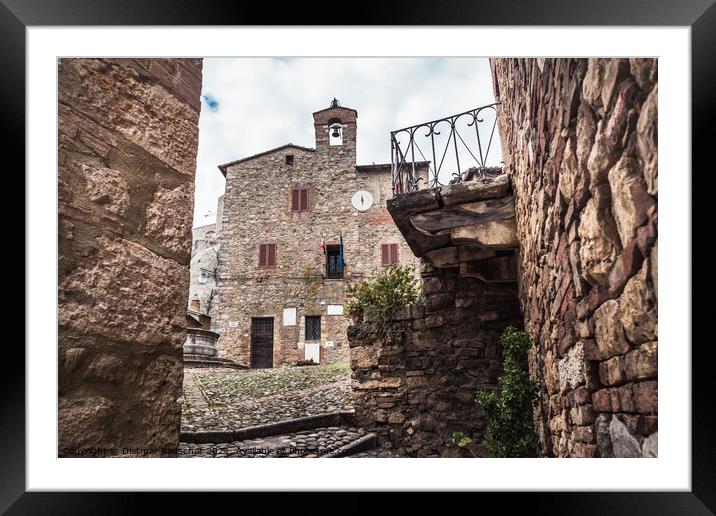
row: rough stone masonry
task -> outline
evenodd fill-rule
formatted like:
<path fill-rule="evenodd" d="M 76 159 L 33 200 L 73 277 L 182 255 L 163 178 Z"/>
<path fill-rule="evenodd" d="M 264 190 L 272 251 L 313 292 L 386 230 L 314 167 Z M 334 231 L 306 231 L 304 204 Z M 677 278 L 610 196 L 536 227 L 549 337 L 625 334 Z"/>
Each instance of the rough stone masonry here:
<path fill-rule="evenodd" d="M 220 355 L 252 367 L 275 367 L 306 359 L 308 346 L 319 348 L 316 358 L 322 364 L 348 360 L 346 329 L 349 323 L 343 313 L 346 286 L 371 279 L 387 268 L 382 259 L 382 245 L 396 245 L 398 264 L 415 265 L 416 260 L 387 211 L 386 203 L 391 194 L 390 164 L 356 165 L 357 110 L 333 105 L 313 113 L 316 149 L 289 144 L 218 166 L 226 178 L 226 189 L 220 216 L 217 292 L 211 306 L 212 330 L 221 335 L 218 344 Z M 321 249 L 321 241 L 336 249 L 342 234 L 345 271 L 336 279 L 327 274 L 327 258 Z M 251 333 L 258 318 L 266 321 L 268 335 L 263 353 L 269 356 L 259 364 L 256 359 L 259 348 Z M 267 267 L 260 264 L 260 245 L 274 245 L 275 261 Z M 361 211 L 352 204 L 352 197 L 368 191 L 374 202 Z M 320 335 L 307 335 L 307 317 L 320 319 Z M 293 194 L 304 190 L 306 206 L 296 211 Z M 336 124 L 340 128 L 341 142 L 331 143 L 329 133 Z"/>
<path fill-rule="evenodd" d="M 499 335 L 506 326 L 521 324 L 516 283 L 487 283 L 475 278 L 461 277 L 457 268 L 435 268 L 424 259 L 421 269 L 423 284 L 422 301 L 408 307 L 395 323 L 405 331 L 399 339 L 376 336 L 375 328 L 368 324 L 351 325 L 348 330 L 351 355 L 353 402 L 357 424 L 375 431 L 381 445 L 389 446 L 401 455 L 423 457 L 455 457 L 472 455 L 452 444 L 452 433 L 464 432 L 473 438 L 472 452 L 478 456 L 488 456 L 484 445 L 485 423 L 481 412 L 474 401 L 475 393 L 482 389 L 495 389 L 502 370 L 500 355 Z"/>
<path fill-rule="evenodd" d="M 535 417 L 543 454 L 550 456 L 605 457 L 651 457 L 657 455 L 657 216 L 658 194 L 657 153 L 657 60 L 651 59 L 492 59 L 491 63 L 496 99 L 502 102 L 499 121 L 505 165 L 514 185 L 520 256 L 520 296 L 525 325 L 534 345 L 530 358 L 530 371 L 540 382 L 541 395 Z"/>
<path fill-rule="evenodd" d="M 61 59 L 59 63 L 59 283 L 58 287 L 59 349 L 59 456 L 76 456 L 78 451 L 97 448 L 100 454 L 131 455 L 130 449 L 150 449 L 149 455 L 161 455 L 161 448 L 178 448 L 183 369 L 182 352 L 188 292 L 191 245 L 191 228 L 200 105 L 202 59 Z"/>

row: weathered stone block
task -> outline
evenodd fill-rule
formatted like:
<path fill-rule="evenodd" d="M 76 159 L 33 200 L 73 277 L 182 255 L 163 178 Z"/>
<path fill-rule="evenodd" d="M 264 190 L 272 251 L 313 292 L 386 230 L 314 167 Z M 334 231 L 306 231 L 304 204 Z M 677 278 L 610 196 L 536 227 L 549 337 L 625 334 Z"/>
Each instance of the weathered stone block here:
<path fill-rule="evenodd" d="M 571 409 L 570 414 L 571 419 L 574 424 L 579 425 L 588 425 L 594 422 L 595 416 L 594 411 L 592 405 L 580 405 Z"/>
<path fill-rule="evenodd" d="M 646 183 L 647 191 L 650 195 L 656 196 L 658 191 L 658 104 L 658 86 L 654 86 L 643 105 L 637 123 L 636 132 L 637 144 L 644 171 L 644 179 Z"/>
<path fill-rule="evenodd" d="M 656 381 L 646 381 L 644 382 L 633 384 L 634 402 L 636 409 L 639 413 L 647 414 L 656 413 L 658 410 L 658 386 Z"/>
<path fill-rule="evenodd" d="M 365 346 L 363 347 L 355 347 L 350 349 L 350 354 L 351 364 L 354 369 L 359 368 L 369 368 L 376 367 L 378 363 L 377 355 L 375 351 L 372 347 Z"/>
<path fill-rule="evenodd" d="M 611 399 L 610 389 L 604 389 L 597 391 L 592 394 L 592 403 L 595 410 L 599 412 L 613 412 L 612 408 Z"/>
<path fill-rule="evenodd" d="M 625 358 L 625 368 L 628 380 L 641 380 L 655 377 L 657 374 L 657 342 L 645 343 L 637 349 L 627 354 Z"/>
<path fill-rule="evenodd" d="M 610 386 L 622 384 L 627 380 L 625 369 L 625 358 L 618 356 L 600 363 L 599 367 L 601 384 Z"/>
<path fill-rule="evenodd" d="M 621 241 L 624 245 L 636 236 L 636 229 L 646 222 L 649 209 L 653 207 L 655 203 L 652 197 L 647 193 L 640 168 L 634 159 L 623 156 L 609 172 L 608 177 L 612 195 L 612 211 L 618 230 Z"/>
<path fill-rule="evenodd" d="M 627 458 L 632 458 L 641 457 L 641 447 L 639 442 L 635 437 L 631 435 L 626 427 L 617 417 L 613 417 L 610 422 L 609 429 L 613 450 L 614 457 Z"/>
<path fill-rule="evenodd" d="M 585 382 L 584 373 L 584 364 L 585 360 L 584 351 L 580 343 L 577 343 L 573 348 L 568 351 L 566 357 L 558 362 L 560 389 L 563 392 L 568 389 L 574 389 L 581 384 Z"/>
<path fill-rule="evenodd" d="M 586 443 L 595 443 L 596 439 L 595 432 L 591 426 L 578 426 L 572 429 L 572 434 L 574 440 Z"/>
<path fill-rule="evenodd" d="M 613 300 L 609 300 L 600 306 L 594 313 L 595 329 L 595 338 L 601 359 L 607 359 L 615 355 L 626 353 L 630 350 L 630 346 L 626 340 L 620 320 L 619 302 Z"/>
<path fill-rule="evenodd" d="M 581 261 L 581 268 L 583 277 L 592 284 L 608 285 L 608 274 L 620 251 L 619 239 L 614 222 L 608 210 L 599 211 L 594 200 L 590 198 L 581 217 L 579 226 L 580 246 L 579 253 Z"/>
<path fill-rule="evenodd" d="M 619 304 L 620 308 L 620 319 L 627 337 L 633 344 L 639 344 L 657 339 L 657 312 L 656 301 L 653 290 L 648 282 L 648 276 L 647 263 L 644 263 L 640 272 L 629 280 L 624 288 Z"/>

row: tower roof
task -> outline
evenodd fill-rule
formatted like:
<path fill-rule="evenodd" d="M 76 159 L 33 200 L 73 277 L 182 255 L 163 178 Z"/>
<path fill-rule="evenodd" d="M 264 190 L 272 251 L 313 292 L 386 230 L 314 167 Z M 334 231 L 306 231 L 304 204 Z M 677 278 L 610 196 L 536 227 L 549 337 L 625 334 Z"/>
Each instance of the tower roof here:
<path fill-rule="evenodd" d="M 339 101 L 334 97 L 329 107 L 315 112 L 313 113 L 314 117 L 316 114 L 331 110 L 344 110 L 354 112 L 357 119 L 357 111 L 354 109 L 341 106 Z"/>

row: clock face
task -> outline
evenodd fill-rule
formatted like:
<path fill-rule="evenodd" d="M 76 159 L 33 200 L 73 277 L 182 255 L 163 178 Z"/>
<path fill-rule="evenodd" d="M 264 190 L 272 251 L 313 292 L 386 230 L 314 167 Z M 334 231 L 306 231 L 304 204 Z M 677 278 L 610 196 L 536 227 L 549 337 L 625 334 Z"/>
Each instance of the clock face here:
<path fill-rule="evenodd" d="M 373 198 L 372 194 L 367 191 L 363 190 L 359 190 L 353 195 L 352 200 L 352 204 L 355 209 L 362 212 L 368 210 L 372 206 L 373 202 Z"/>

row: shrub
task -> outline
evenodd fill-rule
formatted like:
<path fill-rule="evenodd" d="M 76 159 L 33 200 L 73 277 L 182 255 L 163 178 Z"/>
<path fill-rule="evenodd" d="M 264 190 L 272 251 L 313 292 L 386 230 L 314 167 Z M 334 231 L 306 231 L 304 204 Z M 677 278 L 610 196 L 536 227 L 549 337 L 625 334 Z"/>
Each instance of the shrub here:
<path fill-rule="evenodd" d="M 537 441 L 533 428 L 532 413 L 532 403 L 536 399 L 538 391 L 537 385 L 523 368 L 530 342 L 527 333 L 508 326 L 501 335 L 504 374 L 498 380 L 499 392 L 482 390 L 476 394 L 475 401 L 485 414 L 487 421 L 487 448 L 497 457 L 532 457 L 536 455 Z"/>
<path fill-rule="evenodd" d="M 367 322 L 374 323 L 385 323 L 391 320 L 399 310 L 416 301 L 419 290 L 419 284 L 413 275 L 413 269 L 409 266 L 393 266 L 382 272 L 373 282 L 360 282 L 347 288 L 346 292 L 348 301 L 346 305 L 346 316 L 359 315 Z"/>

